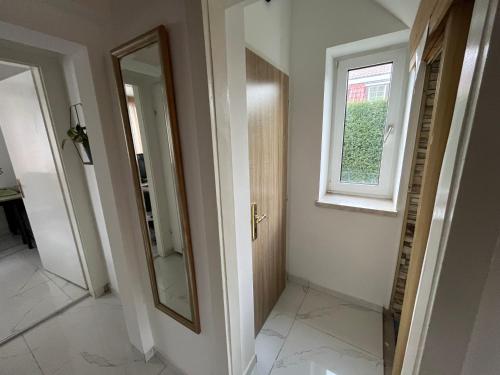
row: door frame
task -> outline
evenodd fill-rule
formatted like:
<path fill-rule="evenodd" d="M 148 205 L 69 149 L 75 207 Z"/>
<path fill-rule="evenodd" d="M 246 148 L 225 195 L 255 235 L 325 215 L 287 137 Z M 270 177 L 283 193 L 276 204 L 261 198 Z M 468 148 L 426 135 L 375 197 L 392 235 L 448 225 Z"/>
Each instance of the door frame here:
<path fill-rule="evenodd" d="M 259 0 L 231 0 L 226 2 L 217 0 L 201 0 L 204 25 L 205 44 L 209 91 L 212 131 L 215 152 L 214 161 L 216 172 L 219 235 L 223 262 L 223 282 L 225 306 L 225 319 L 228 338 L 228 366 L 230 375 L 250 375 L 256 363 L 255 346 L 252 249 L 250 219 L 250 195 L 248 133 L 246 118 L 246 73 L 243 8 Z"/>
<path fill-rule="evenodd" d="M 61 143 L 58 139 L 53 117 L 53 110 L 49 103 L 49 95 L 42 70 L 47 71 L 52 62 L 43 58 L 39 60 L 37 65 L 33 65 L 33 61 L 26 62 L 22 59 L 5 57 L 0 56 L 0 62 L 26 67 L 32 78 L 41 112 L 45 128 L 45 135 L 47 139 L 57 175 L 58 182 L 62 193 L 65 209 L 69 220 L 73 239 L 77 249 L 77 255 L 84 282 L 84 288 L 89 289 L 88 276 L 88 272 L 82 260 L 83 248 L 81 236 L 70 191 L 62 156 L 59 147 Z"/>
<path fill-rule="evenodd" d="M 498 0 L 475 0 L 466 47 L 466 54 L 461 72 L 451 125 L 438 183 L 436 199 L 434 206 L 421 274 L 414 282 L 418 283 L 418 293 L 415 300 L 408 337 L 402 363 L 401 374 L 420 374 L 420 366 L 432 316 L 432 312 L 435 301 L 451 226 L 467 150 L 474 118 L 475 106 L 479 95 L 480 83 L 486 61 L 493 23 L 495 18 L 495 11 L 498 5 Z"/>
<path fill-rule="evenodd" d="M 59 185 L 61 189 L 73 236 L 77 250 L 78 261 L 82 270 L 85 286 L 94 298 L 106 293 L 108 280 L 101 248 L 97 234 L 92 234 L 96 231 L 95 224 L 88 219 L 95 220 L 94 215 L 90 207 L 90 197 L 82 197 L 81 191 L 75 191 L 75 183 L 71 184 L 68 180 L 69 175 L 66 164 L 72 159 L 80 160 L 78 156 L 69 154 L 74 152 L 73 148 L 68 147 L 64 157 L 61 146 L 60 131 L 56 127 L 54 116 L 56 109 L 52 107 L 51 102 L 69 102 L 70 98 L 67 92 L 67 84 L 63 69 L 62 57 L 52 52 L 27 46 L 23 46 L 13 41 L 5 40 L 0 53 L 0 61 L 25 66 L 31 71 L 45 125 L 45 130 L 58 176 Z M 82 180 L 86 180 L 86 175 L 82 165 L 82 170 L 78 172 Z M 76 205 L 76 196 L 77 192 L 80 200 Z M 87 206 L 86 212 L 82 212 L 82 207 Z M 81 187 L 82 190 L 88 189 L 86 185 Z M 89 200 L 88 205 L 81 202 Z M 75 212 L 78 205 L 79 213 Z M 60 93 L 60 89 L 65 91 Z"/>
<path fill-rule="evenodd" d="M 249 374 L 254 366 L 255 356 L 248 362 L 244 346 L 255 346 L 253 338 L 240 329 L 244 315 L 240 308 L 240 301 L 249 298 L 244 294 L 245 290 L 238 285 L 238 252 L 236 248 L 237 196 L 233 176 L 237 162 L 234 152 L 234 146 L 231 138 L 235 119 L 230 107 L 236 105 L 228 99 L 235 90 L 234 73 L 227 63 L 228 59 L 235 59 L 234 52 L 231 48 L 234 39 L 238 38 L 234 23 L 226 18 L 233 8 L 254 2 L 254 0 L 233 0 L 225 2 L 214 0 L 202 0 L 211 116 L 213 139 L 216 151 L 214 157 L 217 170 L 218 214 L 225 277 L 224 294 L 226 305 L 226 322 L 229 338 L 228 352 L 230 367 L 230 374 Z M 408 343 L 408 347 L 402 359 L 403 373 L 418 373 L 421 349 L 425 342 L 425 334 L 428 328 L 428 322 L 435 296 L 432 291 L 436 288 L 439 272 L 439 263 L 423 268 L 419 285 L 422 289 L 417 298 Z M 442 210 L 435 211 L 431 225 L 431 235 L 426 249 L 435 261 L 438 253 L 442 253 L 448 232 L 442 223 L 449 223 L 453 215 L 453 204 L 452 199 L 456 198 L 456 188 L 463 163 L 458 156 L 465 153 L 468 135 L 458 131 L 458 139 L 454 139 L 456 152 L 449 169 L 443 168 L 444 173 L 450 174 L 449 179 L 441 180 L 437 191 L 451 191 Z M 468 38 L 467 50 L 476 51 L 464 65 L 459 86 L 464 89 L 471 86 L 472 78 L 476 76 L 476 63 L 484 64 L 485 55 L 477 56 L 477 45 L 486 43 L 482 39 L 484 31 L 487 27 L 486 21 L 493 11 L 498 0 L 476 0 L 471 23 L 477 27 L 471 28 Z M 476 93 L 468 94 L 467 90 L 462 90 L 460 99 L 456 103 L 452 126 L 461 127 L 466 119 L 464 114 L 474 100 Z M 229 28 L 232 34 L 225 34 Z M 441 206 L 444 202 L 435 202 Z"/>

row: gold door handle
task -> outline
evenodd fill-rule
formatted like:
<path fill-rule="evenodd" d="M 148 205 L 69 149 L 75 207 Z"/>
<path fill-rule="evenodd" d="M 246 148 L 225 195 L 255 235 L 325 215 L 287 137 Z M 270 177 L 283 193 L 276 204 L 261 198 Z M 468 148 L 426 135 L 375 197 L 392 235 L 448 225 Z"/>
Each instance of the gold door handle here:
<path fill-rule="evenodd" d="M 259 215 L 258 216 L 257 209 L 257 204 L 252 202 L 251 207 L 251 225 L 252 241 L 256 240 L 258 236 L 258 232 L 257 225 L 265 219 L 267 218 L 267 214 Z"/>
<path fill-rule="evenodd" d="M 260 215 L 256 215 L 255 220 L 256 218 L 256 223 L 258 224 L 262 221 L 267 218 L 267 215 L 266 214 L 259 216 Z"/>

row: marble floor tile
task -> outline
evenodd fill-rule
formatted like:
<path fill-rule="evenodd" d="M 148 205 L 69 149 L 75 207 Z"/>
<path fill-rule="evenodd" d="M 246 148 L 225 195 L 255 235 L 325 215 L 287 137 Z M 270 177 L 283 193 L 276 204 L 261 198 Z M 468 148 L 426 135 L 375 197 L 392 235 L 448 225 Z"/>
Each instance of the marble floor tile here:
<path fill-rule="evenodd" d="M 183 373 L 169 365 L 166 365 L 164 369 L 163 370 L 159 375 L 184 375 Z"/>
<path fill-rule="evenodd" d="M 51 278 L 51 281 L 55 283 L 62 291 L 65 294 L 72 300 L 76 300 L 88 294 L 88 291 L 65 280 L 55 275 Z"/>
<path fill-rule="evenodd" d="M 259 333 L 256 338 L 255 345 L 256 354 L 257 360 L 252 375 L 269 375 L 274 363 L 278 356 L 284 344 L 286 337 L 282 336 L 274 331 L 268 331 L 264 328 Z"/>
<path fill-rule="evenodd" d="M 383 375 L 383 361 L 372 355 L 348 344 L 314 328 L 297 321 L 293 325 L 292 329 L 272 370 L 271 375 Z"/>
<path fill-rule="evenodd" d="M 146 364 L 142 357 L 130 345 L 124 320 L 122 307 L 117 297 L 110 295 L 96 299 L 88 298 L 70 308 L 62 314 L 54 317 L 24 335 L 25 339 L 40 367 L 45 375 L 61 375 L 65 374 L 80 375 L 92 374 L 133 375 L 157 375 L 166 367 L 159 359 L 154 358 Z"/>
<path fill-rule="evenodd" d="M 0 298 L 6 298 L 22 292 L 49 280 L 49 279 L 42 271 L 41 263 L 36 263 L 36 261 L 31 258 L 31 252 L 36 254 L 36 250 L 25 249 L 0 259 Z"/>
<path fill-rule="evenodd" d="M 308 289 L 293 283 L 288 283 L 285 289 L 271 312 L 262 329 L 256 337 L 256 351 L 257 361 L 252 375 L 268 375 L 282 347 L 295 319 L 295 317 L 307 293 Z"/>
<path fill-rule="evenodd" d="M 15 253 L 21 250 L 27 249 L 27 245 L 23 243 L 20 236 L 13 236 L 9 235 L 0 237 L 0 259 L 7 256 Z"/>
<path fill-rule="evenodd" d="M 27 290 L 2 300 L 0 304 L 0 338 L 5 338 L 21 331 L 40 321 L 70 303 L 71 299 L 60 290 L 52 281 L 48 281 L 35 286 Z"/>
<path fill-rule="evenodd" d="M 21 336 L 0 347 L 0 375 L 43 375 L 36 362 L 31 352 Z"/>
<path fill-rule="evenodd" d="M 297 284 L 292 283 L 288 283 L 282 294 L 271 312 L 264 325 L 263 329 L 268 331 L 271 330 L 280 335 L 286 337 L 301 306 L 307 293 L 308 289 Z"/>
<path fill-rule="evenodd" d="M 383 345 L 382 314 L 373 310 L 366 308 L 327 294 L 310 289 L 297 315 L 297 320 L 312 327 L 336 337 L 341 340 L 381 358 L 383 357 Z"/>
<path fill-rule="evenodd" d="M 65 307 L 76 299 L 89 293 L 85 290 L 73 285 L 58 277 L 44 270 L 37 250 L 24 248 L 0 259 L 0 341 L 29 327 Z"/>
<path fill-rule="evenodd" d="M 0 257 L 4 256 L 6 252 L 10 252 L 11 249 L 20 246 L 24 245 L 25 246 L 22 241 L 22 239 L 20 235 L 16 235 L 16 236 L 9 234 L 4 235 L 0 236 Z"/>

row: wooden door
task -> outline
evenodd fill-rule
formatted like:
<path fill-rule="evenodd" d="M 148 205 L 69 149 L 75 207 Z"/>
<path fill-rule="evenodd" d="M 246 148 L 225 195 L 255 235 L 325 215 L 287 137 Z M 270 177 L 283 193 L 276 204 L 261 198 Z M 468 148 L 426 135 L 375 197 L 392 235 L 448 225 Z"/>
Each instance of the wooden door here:
<path fill-rule="evenodd" d="M 247 100 L 249 143 L 251 202 L 256 205 L 258 215 L 263 219 L 256 225 L 257 235 L 252 244 L 253 252 L 253 273 L 255 324 L 256 335 L 259 331 L 285 287 L 286 282 L 285 251 L 286 195 L 287 132 L 288 112 L 288 76 L 249 50 L 246 50 L 247 82 Z"/>

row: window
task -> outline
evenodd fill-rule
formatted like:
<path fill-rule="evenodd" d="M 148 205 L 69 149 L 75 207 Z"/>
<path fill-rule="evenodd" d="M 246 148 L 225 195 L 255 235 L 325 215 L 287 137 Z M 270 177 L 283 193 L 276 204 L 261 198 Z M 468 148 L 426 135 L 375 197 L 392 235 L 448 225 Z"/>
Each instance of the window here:
<path fill-rule="evenodd" d="M 402 107 L 403 87 L 405 79 L 405 48 L 350 58 L 337 59 L 335 63 L 333 93 L 332 134 L 327 192 L 381 198 L 392 198 L 394 183 L 394 177 L 402 117 Z"/>
<path fill-rule="evenodd" d="M 367 100 L 369 101 L 382 100 L 387 100 L 388 98 L 388 87 L 389 87 L 388 83 L 383 83 L 385 84 L 380 84 L 372 85 L 367 87 Z"/>

